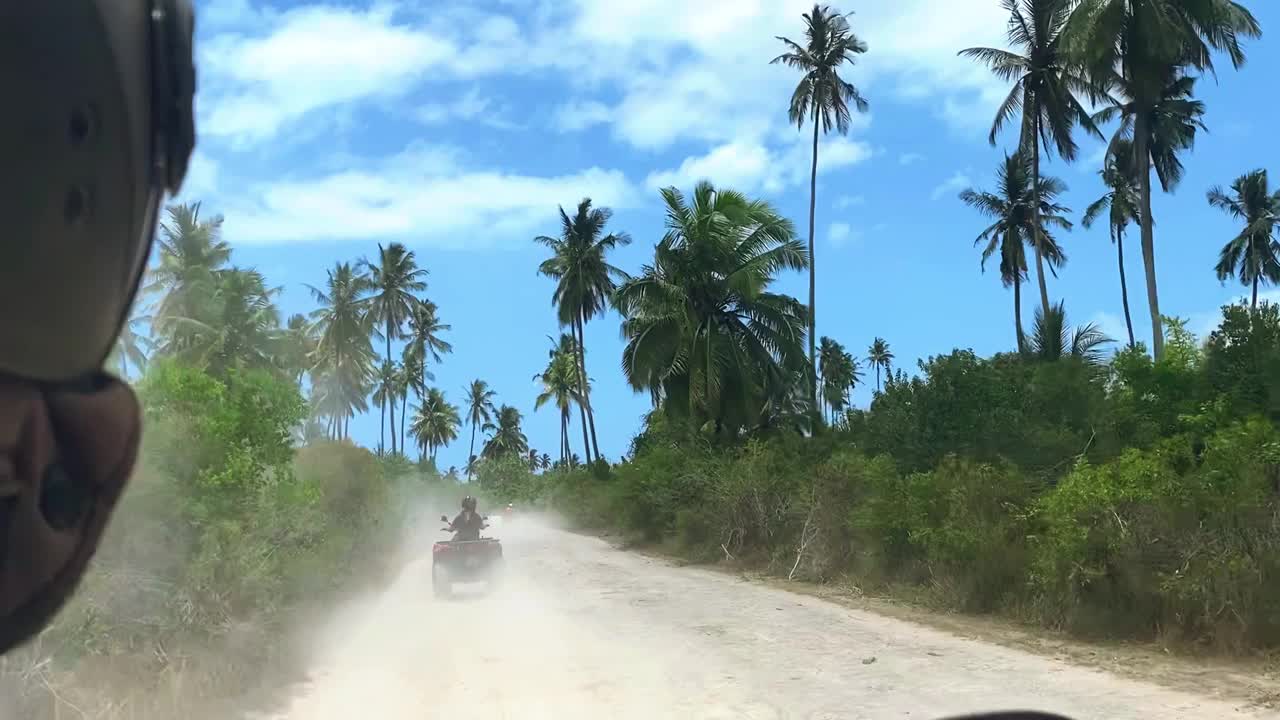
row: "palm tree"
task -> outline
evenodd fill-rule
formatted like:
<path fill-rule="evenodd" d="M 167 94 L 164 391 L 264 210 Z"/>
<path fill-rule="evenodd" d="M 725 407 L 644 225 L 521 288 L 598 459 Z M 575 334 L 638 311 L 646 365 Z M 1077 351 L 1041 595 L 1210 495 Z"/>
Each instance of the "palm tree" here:
<path fill-rule="evenodd" d="M 112 352 L 113 365 L 121 378 L 129 380 L 131 369 L 137 371 L 139 378 L 145 372 L 149 353 L 155 348 L 155 343 L 148 337 L 142 334 L 140 326 L 149 325 L 153 319 L 150 315 L 134 314 L 121 328 Z"/>
<path fill-rule="evenodd" d="M 1181 65 L 1213 73 L 1212 50 L 1225 51 L 1236 69 L 1246 61 L 1240 40 L 1259 37 L 1262 30 L 1251 13 L 1235 0 L 1078 0 L 1066 29 L 1068 51 L 1088 68 L 1095 86 L 1122 86 L 1131 119 L 1139 197 L 1141 240 L 1152 329 L 1153 351 L 1157 359 L 1163 355 L 1164 339 L 1156 285 L 1150 175 L 1152 161 L 1159 156 L 1152 145 L 1158 135 L 1159 105 L 1168 103 L 1170 80 L 1175 78 Z"/>
<path fill-rule="evenodd" d="M 497 411 L 495 421 L 486 423 L 482 429 L 490 435 L 482 451 L 482 458 L 491 459 L 511 455 L 522 455 L 528 451 L 527 439 L 521 428 L 521 415 L 517 409 L 504 404 Z"/>
<path fill-rule="evenodd" d="M 403 354 L 403 365 L 406 375 L 406 389 L 412 391 L 421 403 L 423 398 L 427 382 L 435 380 L 435 376 L 427 368 L 427 359 L 440 364 L 443 354 L 452 353 L 453 346 L 441 337 L 444 332 L 451 329 L 451 325 L 442 323 L 439 318 L 436 304 L 428 300 L 422 300 L 414 308 L 408 322 L 409 329 Z M 408 394 L 406 391 L 402 403 L 402 419 Z"/>
<path fill-rule="evenodd" d="M 1047 314 L 1036 311 L 1032 332 L 1021 352 L 1040 361 L 1051 362 L 1067 357 L 1075 357 L 1096 368 L 1104 367 L 1101 346 L 1114 342 L 1092 323 L 1072 329 L 1068 325 L 1063 303 L 1059 300 Z"/>
<path fill-rule="evenodd" d="M 811 399 L 816 402 L 817 387 L 815 370 L 816 307 L 815 248 L 816 184 L 819 132 L 829 133 L 833 128 L 841 134 L 847 134 L 851 119 L 850 103 L 858 112 L 867 112 L 869 104 L 856 87 L 839 76 L 839 69 L 844 63 L 855 64 L 857 55 L 867 52 L 867 45 L 854 34 L 848 19 L 851 14 L 839 14 L 830 7 L 815 5 L 811 12 L 802 15 L 805 23 L 805 42 L 803 46 L 784 37 L 777 37 L 789 50 L 774 58 L 770 64 L 780 63 L 804 73 L 791 98 L 788 112 L 790 121 L 801 129 L 811 116 L 813 127 L 808 249 L 809 267 L 808 328 Z"/>
<path fill-rule="evenodd" d="M 539 236 L 534 240 L 552 249 L 552 256 L 540 264 L 538 272 L 557 281 L 552 301 L 557 308 L 560 323 L 571 328 L 577 346 L 576 359 L 583 427 L 590 429 L 591 447 L 586 451 L 589 462 L 599 458 L 593 410 L 589 401 L 588 377 L 585 367 L 585 323 L 596 315 L 604 312 L 618 282 L 627 278 L 626 273 L 609 263 L 606 255 L 618 246 L 631 244 L 631 237 L 625 233 L 604 233 L 604 229 L 613 214 L 609 208 L 592 208 L 590 198 L 583 198 L 572 219 L 560 207 L 561 233 L 559 237 Z"/>
<path fill-rule="evenodd" d="M 314 325 L 303 314 L 293 314 L 288 319 L 282 334 L 280 351 L 277 357 L 277 363 L 281 370 L 294 382 L 300 384 L 312 365 L 312 358 L 317 342 Z"/>
<path fill-rule="evenodd" d="M 490 424 L 494 413 L 493 401 L 496 396 L 496 392 L 490 389 L 486 381 L 476 379 L 465 389 L 467 406 L 466 417 L 471 426 L 471 436 L 469 456 L 470 460 L 466 471 L 469 479 L 472 475 L 475 454 L 474 447 L 476 427 Z"/>
<path fill-rule="evenodd" d="M 563 461 L 571 454 L 568 437 L 572 405 L 577 404 L 581 407 L 583 401 L 573 345 L 573 337 L 563 334 L 561 346 L 554 348 L 546 370 L 534 376 L 534 380 L 541 380 L 544 389 L 535 400 L 535 410 L 540 408 L 548 402 L 553 401 L 558 409 L 560 417 L 560 456 Z M 584 423 L 584 447 L 589 455 L 590 447 L 586 441 L 586 432 Z M 569 347 L 564 349 L 564 341 L 568 341 Z"/>
<path fill-rule="evenodd" d="M 384 360 L 391 361 L 391 343 L 393 339 L 402 339 L 404 326 L 409 320 L 420 301 L 415 294 L 426 290 L 426 283 L 422 279 L 428 272 L 417 266 L 414 253 L 398 242 L 392 242 L 384 249 L 379 243 L 379 256 L 377 264 L 366 260 L 360 262 L 369 274 L 369 288 L 372 294 L 367 298 L 368 311 L 373 321 L 373 328 L 376 335 L 386 341 Z M 392 430 L 391 451 L 394 455 L 397 450 L 394 401 L 399 398 L 392 397 L 385 400 L 390 403 L 390 415 Z"/>
<path fill-rule="evenodd" d="M 540 457 L 539 453 L 536 449 L 531 447 L 528 451 L 526 459 L 530 470 L 530 472 L 535 472 L 539 469 L 540 461 Z"/>
<path fill-rule="evenodd" d="M 805 307 L 793 297 L 767 292 L 777 273 L 782 269 L 803 270 L 809 265 L 804 246 L 796 240 L 794 226 L 767 203 L 730 190 L 718 190 L 705 180 L 696 186 L 691 203 L 674 187 L 661 191 L 666 207 L 666 234 L 656 246 L 653 263 L 644 267 L 641 275 L 624 282 L 615 295 L 615 304 L 624 317 L 623 334 L 627 339 L 622 366 L 629 382 L 636 391 L 647 391 L 669 411 L 690 416 L 701 422 L 713 422 L 716 430 L 748 427 L 759 423 L 771 390 L 789 383 L 793 373 L 803 372 L 810 382 L 816 373 L 804 358 Z"/>
<path fill-rule="evenodd" d="M 1040 248 L 1051 269 L 1057 264 L 1061 252 L 1048 229 L 1048 224 L 1070 229 L 1071 223 L 1061 215 L 1070 210 L 1054 202 L 1056 198 L 1066 187 L 1060 180 L 1050 177 L 1041 178 L 1039 184 L 1039 202 L 1034 202 L 1030 178 L 1032 168 L 1020 150 L 1011 155 L 1007 155 L 997 174 L 998 193 L 993 193 L 966 189 L 959 194 L 962 201 L 995 221 L 975 239 L 975 246 L 986 243 L 982 253 L 982 266 L 996 251 L 1000 253 L 1000 274 L 1003 285 L 1014 289 L 1015 328 L 1018 347 L 1023 347 L 1024 337 L 1021 321 L 1021 284 L 1027 272 L 1025 246 L 1032 243 L 1029 238 L 1039 235 Z M 1033 232 L 1032 206 L 1036 207 L 1035 221 L 1039 221 L 1040 233 Z"/>
<path fill-rule="evenodd" d="M 545 471 L 552 467 L 552 462 L 551 458 L 548 454 L 544 452 L 541 456 L 539 460 L 539 464 L 541 469 Z"/>
<path fill-rule="evenodd" d="M 1266 169 L 1256 169 L 1239 177 L 1231 184 L 1232 196 L 1228 196 L 1220 187 L 1211 188 L 1207 194 L 1209 204 L 1224 211 L 1246 224 L 1240 233 L 1223 247 L 1215 269 L 1219 280 L 1223 282 L 1236 274 L 1243 285 L 1252 286 L 1251 308 L 1256 308 L 1259 283 L 1280 284 L 1280 243 L 1276 237 L 1275 228 L 1280 219 L 1280 191 L 1270 193 Z"/>
<path fill-rule="evenodd" d="M 1108 122 L 1119 117 L 1120 123 L 1108 149 L 1108 155 L 1118 155 L 1127 143 L 1131 144 L 1134 161 L 1132 165 L 1138 192 L 1138 216 L 1151 218 L 1150 226 L 1154 227 L 1154 219 L 1150 214 L 1150 172 L 1153 167 L 1164 192 L 1171 192 L 1182 179 L 1184 168 L 1178 154 L 1193 147 L 1197 131 L 1206 129 L 1202 120 L 1205 110 L 1204 103 L 1193 99 L 1196 78 L 1186 75 L 1181 65 L 1170 65 L 1163 69 L 1164 83 L 1156 98 L 1140 102 L 1135 99 L 1137 91 L 1123 77 L 1113 76 L 1112 83 L 1119 97 L 1110 97 L 1111 105 L 1098 112 L 1094 118 L 1100 122 Z M 1154 265 L 1154 244 L 1148 247 L 1147 238 L 1153 237 L 1146 224 L 1138 222 L 1142 230 L 1144 267 L 1147 272 L 1148 303 L 1153 307 L 1158 306 Z M 1158 348 L 1157 355 L 1163 352 L 1164 333 L 1160 330 L 1162 318 L 1153 317 L 1153 332 L 1159 332 L 1159 340 L 1153 339 L 1153 348 Z M 1137 131 L 1140 124 L 1145 130 L 1145 153 L 1139 157 Z"/>
<path fill-rule="evenodd" d="M 370 393 L 376 355 L 370 342 L 371 320 L 361 299 L 368 287 L 368 279 L 355 271 L 350 263 L 337 263 L 327 273 L 327 283 L 324 290 L 307 285 L 313 297 L 321 305 L 312 314 L 317 336 L 312 368 L 312 384 L 318 406 L 330 420 L 330 429 L 334 438 L 346 437 L 346 422 L 357 413 L 367 410 L 367 398 Z"/>
<path fill-rule="evenodd" d="M 1000 0 L 1009 15 L 1007 38 L 1017 52 L 992 48 L 970 48 L 960 51 L 960 55 L 976 59 L 989 67 L 997 77 L 1015 84 L 998 109 L 988 138 L 993 147 L 1000 130 L 1021 109 L 1019 149 L 1030 159 L 1032 195 L 1039 195 L 1041 146 L 1048 154 L 1056 150 L 1064 160 L 1074 161 L 1078 149 L 1071 133 L 1077 123 L 1100 139 L 1101 134 L 1075 93 L 1096 93 L 1082 72 L 1071 63 L 1065 51 L 1063 32 L 1068 20 L 1071 0 Z M 1031 241 L 1035 254 L 1042 312 L 1049 312 L 1049 302 L 1041 237 L 1033 234 Z M 1031 227 L 1038 227 L 1038 209 L 1033 204 Z"/>
<path fill-rule="evenodd" d="M 396 365 L 388 360 L 383 360 L 374 380 L 375 384 L 371 400 L 381 408 L 380 429 L 380 439 L 378 451 L 380 456 L 384 453 L 386 434 L 386 410 L 389 402 L 395 398 L 399 379 Z M 394 425 L 391 431 L 394 437 L 395 430 Z"/>
<path fill-rule="evenodd" d="M 199 313 L 193 317 L 169 317 L 165 326 L 167 331 L 159 349 L 162 353 L 205 368 L 212 375 L 223 376 L 233 368 L 274 368 L 283 337 L 274 300 L 281 288 L 267 288 L 263 275 L 255 270 L 233 267 L 218 272 L 215 277 L 217 286 L 212 295 L 206 298 Z"/>
<path fill-rule="evenodd" d="M 152 314 L 153 337 L 173 353 L 186 347 L 194 329 L 182 323 L 180 319 L 197 319 L 207 316 L 212 298 L 218 287 L 218 273 L 225 269 L 231 254 L 231 246 L 220 237 L 223 218 L 217 215 L 208 220 L 200 220 L 200 203 L 171 205 L 167 210 L 170 219 L 160 225 L 158 236 L 158 263 L 150 270 L 148 281 L 141 290 L 145 294 L 162 294 Z"/>
<path fill-rule="evenodd" d="M 1116 245 L 1123 307 L 1130 348 L 1136 345 L 1127 293 L 1127 281 L 1124 265 L 1123 241 L 1126 230 L 1130 223 L 1141 224 L 1137 183 L 1133 172 L 1134 164 L 1132 143 L 1127 140 L 1120 140 L 1113 145 L 1104 162 L 1104 168 L 1098 172 L 1109 191 L 1086 209 L 1081 223 L 1088 229 L 1104 211 L 1108 213 L 1108 221 L 1112 242 Z"/>
<path fill-rule="evenodd" d="M 430 388 L 425 391 L 421 405 L 417 409 L 412 423 L 411 432 L 418 443 L 419 447 L 428 451 L 431 461 L 435 463 L 439 448 L 446 446 L 457 438 L 457 434 L 461 421 L 457 407 L 448 403 L 442 391 L 437 388 Z"/>
<path fill-rule="evenodd" d="M 841 357 L 846 351 L 841 344 L 829 337 L 823 336 L 818 343 L 817 364 L 819 379 L 819 403 L 824 407 L 829 405 L 831 398 L 828 390 L 829 380 L 833 378 Z"/>
<path fill-rule="evenodd" d="M 868 350 L 868 355 L 867 360 L 876 369 L 877 391 L 881 390 L 881 369 L 887 374 L 891 373 L 891 366 L 894 356 L 889 347 L 888 343 L 882 338 L 876 336 Z"/>
<path fill-rule="evenodd" d="M 819 345 L 819 366 L 821 374 L 821 394 L 825 405 L 831 410 L 830 419 L 833 424 L 843 409 L 849 404 L 849 394 L 861 376 L 856 359 L 839 343 L 827 337 L 823 337 Z"/>

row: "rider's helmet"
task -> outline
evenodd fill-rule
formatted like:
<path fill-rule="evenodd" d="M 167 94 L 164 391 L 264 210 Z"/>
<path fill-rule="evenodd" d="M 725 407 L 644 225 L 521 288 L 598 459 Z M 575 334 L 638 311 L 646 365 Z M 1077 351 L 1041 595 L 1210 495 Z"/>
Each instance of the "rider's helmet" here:
<path fill-rule="evenodd" d="M 0 179 L 0 215 L 5 222 L 0 277 L 0 373 L 53 383 L 75 379 L 100 371 L 129 312 L 148 257 L 163 196 L 181 186 L 194 145 L 193 97 L 195 89 L 192 43 L 194 22 L 191 0 L 60 0 L 9 4 L 0 25 L 0 74 L 7 101 L 0 115 L 0 154 L 6 167 Z"/>
<path fill-rule="evenodd" d="M 461 504 L 463 510 L 467 510 L 475 512 L 477 507 L 477 502 L 475 498 L 469 495 L 464 497 Z"/>
<path fill-rule="evenodd" d="M 194 145 L 193 97 L 195 89 L 192 0 L 42 0 L 33 2 L 6 2 L 0 16 L 0 83 L 5 99 L 0 121 L 0 211 L 0 411 L 5 539 L 0 551 L 0 652 L 38 633 L 71 594 L 87 568 L 133 466 L 140 429 L 138 405 L 128 387 L 102 370 L 129 312 L 147 260 L 164 194 L 180 189 Z"/>

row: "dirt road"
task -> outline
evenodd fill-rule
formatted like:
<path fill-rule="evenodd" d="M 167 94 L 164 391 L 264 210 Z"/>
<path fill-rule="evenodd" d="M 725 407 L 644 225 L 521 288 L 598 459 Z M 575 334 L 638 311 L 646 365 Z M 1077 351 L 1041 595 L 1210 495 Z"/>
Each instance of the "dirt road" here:
<path fill-rule="evenodd" d="M 1172 691 L 1002 647 L 982 643 L 706 571 L 671 566 L 661 561 L 613 549 L 603 541 L 530 525 L 503 529 L 510 578 L 496 594 L 445 601 L 431 600 L 427 564 L 411 564 L 396 584 L 370 602 L 352 608 L 331 627 L 311 679 L 274 717 L 284 720 L 398 720 L 402 718 L 608 720 L 677 717 L 715 719 L 790 720 L 901 718 L 924 720 L 971 711 L 1020 708 L 1056 711 L 1078 719 L 1273 718 L 1276 713 Z"/>

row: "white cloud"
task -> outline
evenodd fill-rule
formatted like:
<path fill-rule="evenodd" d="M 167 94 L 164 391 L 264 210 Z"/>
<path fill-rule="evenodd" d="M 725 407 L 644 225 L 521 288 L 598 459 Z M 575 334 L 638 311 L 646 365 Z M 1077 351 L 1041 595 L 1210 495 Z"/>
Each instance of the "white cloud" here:
<path fill-rule="evenodd" d="M 1127 345 L 1128 332 L 1122 315 L 1111 312 L 1101 311 L 1094 314 L 1088 321 L 1096 325 L 1103 333 L 1114 341 L 1116 350 Z M 1140 328 L 1135 327 L 1135 335 Z"/>
<path fill-rule="evenodd" d="M 478 247 L 530 236 L 539 226 L 555 219 L 555 208 L 589 195 L 600 205 L 621 208 L 633 206 L 639 195 L 621 172 L 594 167 L 556 177 L 531 176 L 486 169 L 473 169 L 458 150 L 416 144 L 393 157 L 320 176 L 251 185 L 236 194 L 217 198 L 228 219 L 227 231 L 240 242 L 260 244 L 393 238 L 453 247 Z"/>
<path fill-rule="evenodd" d="M 219 164 L 212 158 L 200 150 L 196 150 L 192 155 L 180 193 L 175 197 L 183 199 L 198 199 L 203 196 L 216 192 L 218 186 Z"/>
<path fill-rule="evenodd" d="M 1222 322 L 1221 306 L 1232 304 L 1250 305 L 1251 299 L 1251 292 L 1245 292 L 1240 295 L 1225 300 L 1211 310 L 1207 310 L 1191 313 L 1187 318 L 1187 327 L 1202 341 L 1207 340 L 1210 333 L 1215 330 Z M 1259 304 L 1265 301 L 1275 304 L 1280 304 L 1280 287 L 1270 289 L 1260 289 L 1258 295 Z"/>
<path fill-rule="evenodd" d="M 687 187 L 702 179 L 709 179 L 720 185 L 746 191 L 763 190 L 776 193 L 787 187 L 799 185 L 808 180 L 811 160 L 811 148 L 801 141 L 794 141 L 781 148 L 770 149 L 758 141 L 745 140 L 725 143 L 717 146 L 704 155 L 687 157 L 677 168 L 651 173 L 645 183 L 651 189 L 668 186 Z M 838 137 L 827 142 L 820 151 L 818 169 L 819 175 L 861 163 L 874 155 L 873 149 L 865 143 Z"/>
<path fill-rule="evenodd" d="M 623 94 L 614 107 L 615 130 L 621 139 L 641 148 L 662 148 L 682 139 L 699 139 L 716 144 L 733 141 L 786 123 L 785 101 L 799 77 L 791 69 L 767 63 L 783 49 L 775 35 L 802 36 L 801 14 L 813 8 L 810 0 L 720 0 L 691 5 L 683 0 L 651 0 L 621 4 L 608 0 L 571 0 L 574 15 L 567 30 L 553 36 L 561 51 L 560 62 L 576 64 L 587 86 L 608 82 Z M 956 54 L 957 49 L 973 45 L 1002 45 L 1006 16 L 999 4 L 984 0 L 956 0 L 942 4 L 925 0 L 903 0 L 893 3 L 870 3 L 852 18 L 854 29 L 871 49 L 844 75 L 860 87 L 873 103 L 888 95 L 930 102 L 945 118 L 967 128 L 975 123 L 986 124 L 1006 88 L 984 68 Z"/>
<path fill-rule="evenodd" d="M 456 120 L 467 120 L 477 122 L 488 127 L 505 130 L 517 129 L 522 127 L 508 118 L 510 114 L 507 109 L 501 107 L 491 98 L 481 95 L 477 88 L 473 88 L 454 101 L 447 103 L 428 103 L 418 108 L 414 114 L 419 121 L 428 125 L 437 125 Z"/>
<path fill-rule="evenodd" d="M 973 180 L 964 172 L 957 172 L 934 188 L 931 194 L 931 199 L 936 201 L 946 195 L 951 194 L 955 194 L 971 185 Z"/>
<path fill-rule="evenodd" d="M 615 112 L 604 104 L 596 101 L 579 101 L 565 104 L 557 108 L 554 120 L 554 126 L 561 131 L 577 131 L 612 121 Z"/>
<path fill-rule="evenodd" d="M 320 6 L 299 8 L 279 16 L 270 33 L 256 38 L 233 32 L 214 37 L 201 51 L 202 91 L 201 133 L 234 138 L 244 142 L 270 139 L 286 124 L 316 110 L 374 98 L 396 96 L 406 92 L 425 70 L 455 61 L 457 51 L 451 41 L 394 21 L 391 11 L 385 7 L 362 11 Z"/>
<path fill-rule="evenodd" d="M 909 152 L 899 155 L 899 163 L 905 166 L 913 164 L 924 159 L 924 155 L 912 152 Z"/>
<path fill-rule="evenodd" d="M 843 195 L 838 197 L 834 205 L 836 209 L 845 209 L 854 206 L 860 206 L 865 204 L 866 200 L 865 196 L 859 195 L 849 196 L 851 195 Z"/>
<path fill-rule="evenodd" d="M 834 222 L 829 225 L 827 232 L 827 237 L 830 244 L 836 248 L 842 248 L 852 243 L 856 243 L 860 241 L 862 237 L 862 232 L 853 230 L 849 224 L 841 222 Z"/>

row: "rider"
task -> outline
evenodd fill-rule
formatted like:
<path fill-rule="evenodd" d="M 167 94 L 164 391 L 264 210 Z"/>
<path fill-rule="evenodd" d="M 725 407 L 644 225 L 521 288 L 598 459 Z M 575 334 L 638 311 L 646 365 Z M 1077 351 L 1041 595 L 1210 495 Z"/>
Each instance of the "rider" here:
<path fill-rule="evenodd" d="M 450 524 L 450 531 L 455 532 L 455 540 L 479 540 L 481 531 L 487 526 L 477 511 L 477 502 L 475 498 L 469 495 L 464 497 L 461 504 L 462 510 Z"/>
<path fill-rule="evenodd" d="M 164 194 L 180 189 L 194 145 L 193 13 L 191 0 L 60 0 L 6 3 L 0 21 L 0 83 L 6 99 L 0 121 L 0 209 L 5 228 L 0 241 L 0 435 L 0 653 L 42 631 L 74 591 L 94 553 L 134 465 L 141 425 L 139 407 L 128 386 L 102 369 L 132 306 L 149 253 Z"/>

